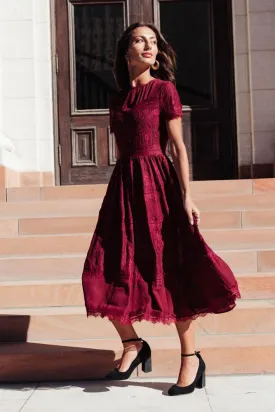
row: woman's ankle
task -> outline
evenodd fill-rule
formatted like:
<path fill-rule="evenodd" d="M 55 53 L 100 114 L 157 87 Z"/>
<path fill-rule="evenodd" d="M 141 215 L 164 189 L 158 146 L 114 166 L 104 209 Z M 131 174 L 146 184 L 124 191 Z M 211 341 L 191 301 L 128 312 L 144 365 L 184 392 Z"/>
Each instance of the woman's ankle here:
<path fill-rule="evenodd" d="M 123 345 L 124 349 L 130 349 L 132 347 L 134 351 L 135 348 L 138 349 L 142 348 L 143 344 L 142 341 L 132 341 L 130 342 L 124 342 Z"/>

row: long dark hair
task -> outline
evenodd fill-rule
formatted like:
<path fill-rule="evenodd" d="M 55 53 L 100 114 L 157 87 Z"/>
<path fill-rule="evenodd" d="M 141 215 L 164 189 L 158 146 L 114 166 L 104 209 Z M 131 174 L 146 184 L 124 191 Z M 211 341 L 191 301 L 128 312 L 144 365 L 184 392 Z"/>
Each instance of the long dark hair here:
<path fill-rule="evenodd" d="M 175 84 L 175 76 L 174 72 L 176 68 L 176 57 L 175 52 L 159 31 L 156 26 L 150 23 L 137 22 L 130 25 L 118 40 L 116 48 L 116 53 L 114 67 L 114 75 L 119 88 L 122 89 L 127 89 L 130 85 L 130 81 L 127 63 L 125 56 L 126 56 L 128 50 L 131 37 L 134 30 L 139 27 L 148 27 L 156 34 L 158 49 L 157 59 L 160 64 L 159 69 L 155 71 L 151 69 L 151 75 L 156 78 L 159 78 L 163 80 L 169 80 Z"/>

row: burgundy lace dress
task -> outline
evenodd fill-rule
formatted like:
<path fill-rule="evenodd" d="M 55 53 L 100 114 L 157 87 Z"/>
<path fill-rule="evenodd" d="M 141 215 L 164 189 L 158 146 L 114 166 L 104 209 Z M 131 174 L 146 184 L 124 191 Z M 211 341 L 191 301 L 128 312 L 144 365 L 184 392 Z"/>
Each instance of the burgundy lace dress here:
<path fill-rule="evenodd" d="M 167 324 L 180 320 L 184 320 L 211 313 L 220 313 L 232 310 L 235 306 L 235 301 L 240 295 L 236 279 L 227 264 L 213 252 L 203 239 L 197 226 L 190 225 L 184 207 L 178 179 L 174 168 L 168 157 L 164 154 L 167 143 L 166 120 L 182 116 L 182 107 L 177 91 L 171 82 L 155 79 L 146 84 L 120 92 L 113 100 L 110 110 L 111 130 L 115 135 L 120 157 L 113 171 L 99 215 L 98 221 L 85 262 L 82 279 L 87 315 L 100 316 L 118 320 L 124 324 L 144 320 Z"/>

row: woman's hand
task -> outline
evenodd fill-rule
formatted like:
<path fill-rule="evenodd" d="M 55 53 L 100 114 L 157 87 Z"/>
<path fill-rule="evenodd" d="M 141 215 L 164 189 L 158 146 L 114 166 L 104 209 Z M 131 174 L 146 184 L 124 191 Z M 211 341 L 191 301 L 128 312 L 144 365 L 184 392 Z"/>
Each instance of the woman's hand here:
<path fill-rule="evenodd" d="M 189 221 L 191 225 L 194 225 L 194 218 L 196 219 L 196 223 L 199 224 L 200 220 L 200 212 L 199 210 L 189 195 L 184 195 L 184 206 L 188 216 Z"/>

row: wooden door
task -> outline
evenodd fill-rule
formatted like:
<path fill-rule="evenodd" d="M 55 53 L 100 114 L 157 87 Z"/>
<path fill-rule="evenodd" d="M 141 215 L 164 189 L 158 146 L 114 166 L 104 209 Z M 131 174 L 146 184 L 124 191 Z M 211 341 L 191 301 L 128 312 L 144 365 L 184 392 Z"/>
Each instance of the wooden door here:
<path fill-rule="evenodd" d="M 231 179 L 237 177 L 236 135 L 235 118 L 235 101 L 232 20 L 231 0 L 154 0 L 155 19 L 166 39 L 171 43 L 177 54 L 178 59 L 177 86 L 182 102 L 192 108 L 191 120 L 192 128 L 192 162 L 193 180 Z"/>
<path fill-rule="evenodd" d="M 172 45 L 178 56 L 177 87 L 184 105 L 190 105 L 192 109 L 192 159 L 193 178 L 197 180 L 231 178 L 236 177 L 235 122 L 232 45 L 232 17 L 229 0 L 55 0 L 58 80 L 58 107 L 60 170 L 61 184 L 79 184 L 108 182 L 116 161 L 114 136 L 110 133 L 108 103 L 109 96 L 116 88 L 112 72 L 116 41 L 126 26 L 137 21 L 155 22 Z"/>
<path fill-rule="evenodd" d="M 153 11 L 152 1 L 122 0 L 93 1 L 89 0 L 55 0 L 56 26 L 57 73 L 59 141 L 59 156 L 61 184 L 79 184 L 108 182 L 116 161 L 114 136 L 110 134 L 108 105 L 109 96 L 116 88 L 112 72 L 116 41 L 128 24 L 135 21 L 144 19 L 152 21 Z"/>

